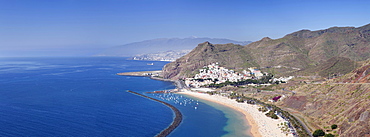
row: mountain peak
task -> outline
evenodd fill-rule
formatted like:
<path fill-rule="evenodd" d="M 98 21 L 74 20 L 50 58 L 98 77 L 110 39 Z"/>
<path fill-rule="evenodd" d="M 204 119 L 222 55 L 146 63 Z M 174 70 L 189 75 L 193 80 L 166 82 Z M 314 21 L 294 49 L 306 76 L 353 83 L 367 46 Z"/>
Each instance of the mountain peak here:
<path fill-rule="evenodd" d="M 200 44 L 205 45 L 212 45 L 209 41 L 207 41 L 205 42 Z"/>
<path fill-rule="evenodd" d="M 268 41 L 272 39 L 268 37 L 267 37 L 265 37 L 260 40 L 264 41 Z"/>
<path fill-rule="evenodd" d="M 207 41 L 206 45 L 210 45 L 211 43 L 224 44 L 229 43 L 233 43 L 243 45 L 249 44 L 251 42 L 237 41 L 227 39 L 217 38 L 209 38 L 205 37 L 201 38 L 194 36 L 191 37 L 187 38 L 162 38 L 147 40 L 144 41 L 131 43 L 123 45 L 110 48 L 105 50 L 98 54 L 100 56 L 123 56 L 127 57 L 134 56 L 140 54 L 145 54 L 162 52 L 170 50 L 178 51 L 181 50 L 188 50 L 193 49 L 200 43 Z"/>

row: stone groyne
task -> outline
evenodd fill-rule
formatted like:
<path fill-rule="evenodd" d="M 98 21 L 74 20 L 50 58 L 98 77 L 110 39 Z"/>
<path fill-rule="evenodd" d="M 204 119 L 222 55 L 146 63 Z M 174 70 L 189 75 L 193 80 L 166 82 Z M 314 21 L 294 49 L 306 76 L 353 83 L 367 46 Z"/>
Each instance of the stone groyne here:
<path fill-rule="evenodd" d="M 178 127 L 182 120 L 182 115 L 180 111 L 176 108 L 170 104 L 160 100 L 146 96 L 142 94 L 132 91 L 128 90 L 127 92 L 134 94 L 150 99 L 161 103 L 167 106 L 172 109 L 175 114 L 175 117 L 173 121 L 170 126 L 169 126 L 158 134 L 157 133 L 156 137 L 164 137 L 170 134 L 174 129 Z"/>

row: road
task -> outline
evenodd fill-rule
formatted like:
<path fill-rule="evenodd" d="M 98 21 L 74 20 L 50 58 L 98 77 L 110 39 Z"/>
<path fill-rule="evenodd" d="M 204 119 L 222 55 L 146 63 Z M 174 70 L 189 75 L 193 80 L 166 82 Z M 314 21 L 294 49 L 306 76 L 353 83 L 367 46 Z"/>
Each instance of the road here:
<path fill-rule="evenodd" d="M 304 128 L 307 133 L 309 133 L 310 136 L 313 137 L 311 132 L 307 126 L 306 126 L 305 122 L 302 122 L 301 119 L 294 115 L 293 112 L 297 112 L 295 110 L 288 108 L 281 108 L 281 109 L 290 113 L 294 118 L 298 120 L 298 121 Z"/>

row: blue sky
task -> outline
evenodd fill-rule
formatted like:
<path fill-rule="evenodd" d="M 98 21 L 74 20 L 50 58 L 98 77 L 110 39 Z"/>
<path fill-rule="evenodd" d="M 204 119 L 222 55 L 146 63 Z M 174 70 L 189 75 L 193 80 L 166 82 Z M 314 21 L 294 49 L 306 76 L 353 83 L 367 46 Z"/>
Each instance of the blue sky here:
<path fill-rule="evenodd" d="M 287 34 L 303 29 L 317 30 L 337 26 L 350 26 L 359 27 L 370 23 L 370 1 L 362 0 L 363 1 L 350 0 L 346 1 L 336 0 L 223 0 L 0 0 L 0 56 L 31 56 L 36 55 L 43 56 L 66 55 L 70 56 L 79 55 L 89 55 L 102 49 L 128 43 L 157 38 L 171 38 L 175 37 L 182 38 L 191 36 L 217 38 L 225 38 L 242 41 L 256 41 L 264 37 L 280 38 Z"/>

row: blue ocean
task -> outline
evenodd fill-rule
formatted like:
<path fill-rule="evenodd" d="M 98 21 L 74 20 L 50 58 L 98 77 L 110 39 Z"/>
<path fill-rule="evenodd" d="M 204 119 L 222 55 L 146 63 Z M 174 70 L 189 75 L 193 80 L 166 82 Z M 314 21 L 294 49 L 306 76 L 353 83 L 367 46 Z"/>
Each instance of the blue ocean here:
<path fill-rule="evenodd" d="M 30 136 L 34 137 L 49 136 L 63 137 L 68 136 L 141 137 L 153 137 L 171 124 L 174 114 L 170 108 L 160 103 L 126 92 L 130 90 L 168 102 L 180 110 L 183 115 L 183 120 L 179 127 L 170 134 L 171 137 L 205 137 L 228 136 L 238 136 L 237 129 L 238 117 L 242 117 L 240 113 L 233 111 L 229 108 L 208 102 L 175 94 L 157 94 L 145 93 L 159 90 L 163 90 L 176 88 L 171 82 L 159 81 L 144 77 L 119 76 L 115 73 L 125 72 L 159 70 L 169 62 L 149 61 L 135 61 L 117 57 L 66 57 L 60 58 L 0 58 L 0 136 Z M 153 62 L 155 65 L 146 65 Z"/>

